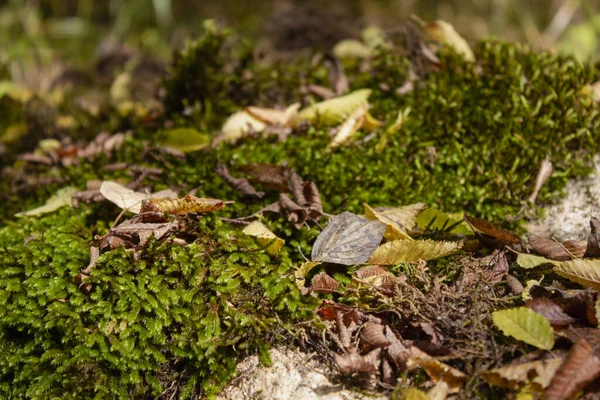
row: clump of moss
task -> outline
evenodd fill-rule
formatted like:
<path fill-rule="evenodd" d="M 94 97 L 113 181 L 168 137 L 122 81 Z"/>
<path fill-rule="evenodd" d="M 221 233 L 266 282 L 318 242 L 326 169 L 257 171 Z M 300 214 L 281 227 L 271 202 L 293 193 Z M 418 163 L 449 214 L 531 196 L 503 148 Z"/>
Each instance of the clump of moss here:
<path fill-rule="evenodd" d="M 0 393 L 8 398 L 74 398 L 89 397 L 130 398 L 153 397 L 168 390 L 184 399 L 193 394 L 213 395 L 232 375 L 237 358 L 245 353 L 260 352 L 267 360 L 266 345 L 279 334 L 281 327 L 301 318 L 308 318 L 312 309 L 310 301 L 301 297 L 289 275 L 291 263 L 285 250 L 280 259 L 272 259 L 249 238 L 210 216 L 197 222 L 195 243 L 185 247 L 153 241 L 136 256 L 122 249 L 114 250 L 101 256 L 92 276 L 93 292 L 88 295 L 80 291 L 72 278 L 87 264 L 91 234 L 88 222 L 95 209 L 64 210 L 48 217 L 28 219 L 0 230 L 0 311 L 4 317 L 0 320 Z M 95 227 L 102 231 L 105 224 Z"/>

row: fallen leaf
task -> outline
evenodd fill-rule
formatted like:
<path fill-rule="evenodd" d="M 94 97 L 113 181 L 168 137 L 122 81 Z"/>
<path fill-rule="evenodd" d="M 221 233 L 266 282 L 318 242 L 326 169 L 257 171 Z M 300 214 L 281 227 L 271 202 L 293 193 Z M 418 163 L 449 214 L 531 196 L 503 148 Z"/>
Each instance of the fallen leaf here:
<path fill-rule="evenodd" d="M 464 38 L 460 36 L 453 26 L 447 22 L 438 19 L 437 21 L 429 23 L 425 23 L 423 27 L 429 36 L 436 41 L 452 48 L 468 62 L 475 62 L 475 57 L 470 47 Z"/>
<path fill-rule="evenodd" d="M 555 263 L 553 270 L 558 274 L 585 287 L 600 290 L 600 260 L 596 259 L 579 259 Z"/>
<path fill-rule="evenodd" d="M 548 298 L 536 298 L 527 301 L 524 306 L 529 308 L 548 319 L 553 328 L 561 328 L 569 325 L 575 322 L 577 320 L 564 312 L 561 307 Z"/>
<path fill-rule="evenodd" d="M 150 198 L 150 195 L 144 193 L 136 192 L 117 183 L 109 181 L 103 181 L 99 189 L 101 194 L 107 199 L 123 209 L 134 213 L 138 215 L 141 209 L 142 201 Z"/>
<path fill-rule="evenodd" d="M 363 283 L 376 287 L 389 285 L 393 285 L 395 276 L 389 272 L 386 268 L 378 265 L 371 265 L 364 267 L 360 268 L 354 272 L 354 277 L 358 282 Z"/>
<path fill-rule="evenodd" d="M 423 368 L 430 378 L 435 382 L 443 381 L 447 383 L 449 387 L 449 393 L 458 393 L 463 383 L 469 378 L 464 373 L 437 360 L 414 346 L 409 347 L 410 355 L 407 361 L 407 366 L 410 368 L 416 366 Z"/>
<path fill-rule="evenodd" d="M 378 220 L 388 226 L 384 235 L 387 240 L 411 239 L 407 232 L 413 229 L 417 222 L 417 216 L 428 207 L 422 203 L 418 203 L 406 206 L 377 211 L 371 208 L 367 203 L 363 203 L 366 218 L 370 220 Z"/>
<path fill-rule="evenodd" d="M 410 388 L 405 392 L 403 400 L 431 400 L 431 399 L 428 394 L 418 389 L 414 388 Z"/>
<path fill-rule="evenodd" d="M 254 132 L 260 133 L 265 130 L 266 124 L 245 111 L 238 111 L 228 118 L 221 129 L 222 133 L 214 139 L 213 144 L 217 144 L 221 142 L 225 142 L 234 143 L 249 133 Z"/>
<path fill-rule="evenodd" d="M 248 164 L 250 165 L 241 166 L 239 169 L 252 175 L 254 179 L 253 182 L 261 184 L 275 190 L 284 191 L 288 189 L 288 180 L 290 173 L 290 169 L 283 166 L 272 164 Z"/>
<path fill-rule="evenodd" d="M 553 260 L 562 261 L 570 260 L 574 258 L 582 258 L 586 251 L 587 245 L 587 241 L 578 241 L 568 240 L 561 243 L 554 240 L 545 238 L 537 235 L 529 235 L 528 239 L 528 243 L 536 253 L 542 256 Z"/>
<path fill-rule="evenodd" d="M 334 55 L 338 58 L 343 59 L 350 59 L 354 58 L 363 59 L 371 57 L 372 53 L 372 49 L 359 40 L 351 39 L 346 39 L 337 43 L 332 50 Z"/>
<path fill-rule="evenodd" d="M 284 126 L 288 124 L 290 118 L 298 111 L 300 105 L 299 103 L 295 103 L 289 107 L 285 110 L 280 110 L 269 108 L 258 107 L 252 106 L 246 107 L 245 111 L 253 117 L 264 123 L 268 125 Z"/>
<path fill-rule="evenodd" d="M 142 201 L 141 212 L 145 213 L 149 212 L 160 213 L 165 213 L 175 215 L 192 213 L 209 212 L 220 210 L 225 207 L 225 202 L 219 199 L 205 198 L 200 198 L 191 195 L 187 195 L 183 198 L 178 199 L 164 198 L 152 198 Z"/>
<path fill-rule="evenodd" d="M 543 185 L 551 175 L 553 170 L 553 165 L 548 158 L 543 160 L 535 180 L 534 190 L 528 199 L 529 202 L 534 203 L 537 198 L 539 191 Z"/>
<path fill-rule="evenodd" d="M 187 153 L 197 151 L 207 147 L 210 143 L 210 137 L 206 134 L 201 133 L 192 128 L 175 128 L 164 131 L 165 137 L 160 140 L 160 144 L 163 146 L 169 147 L 182 152 Z"/>
<path fill-rule="evenodd" d="M 336 354 L 334 356 L 336 362 L 339 368 L 342 373 L 349 374 L 354 372 L 371 373 L 378 372 L 379 356 L 381 352 L 381 348 L 377 348 L 373 350 L 365 355 L 360 355 L 352 347 L 347 353 L 342 355 Z"/>
<path fill-rule="evenodd" d="M 516 295 L 520 295 L 524 292 L 524 287 L 518 279 L 511 275 L 507 275 L 506 279 L 508 284 L 511 289 L 512 293 Z"/>
<path fill-rule="evenodd" d="M 52 212 L 60 208 L 67 206 L 72 207 L 72 195 L 78 191 L 76 188 L 69 186 L 59 190 L 47 200 L 45 204 L 39 207 L 26 211 L 15 214 L 15 216 L 19 217 L 28 216 L 35 216 L 47 213 Z"/>
<path fill-rule="evenodd" d="M 570 399 L 588 383 L 600 376 L 600 359 L 592 353 L 592 349 L 585 339 L 581 337 L 571 349 L 567 357 L 554 375 L 546 392 L 545 400 L 566 400 Z"/>
<path fill-rule="evenodd" d="M 509 388 L 514 390 L 519 389 L 526 384 L 531 382 L 537 385 L 538 390 L 544 389 L 549 386 L 551 380 L 555 373 L 561 365 L 563 360 L 559 359 L 552 359 L 548 360 L 538 360 L 530 362 L 518 364 L 513 364 L 499 368 L 479 373 L 479 375 L 492 385 Z"/>
<path fill-rule="evenodd" d="M 492 319 L 495 325 L 506 335 L 544 350 L 550 350 L 554 345 L 554 331 L 551 326 L 549 321 L 543 316 L 528 308 L 522 307 L 492 312 Z"/>
<path fill-rule="evenodd" d="M 320 123 L 327 126 L 332 126 L 340 124 L 349 117 L 359 108 L 368 105 L 368 98 L 371 93 L 371 89 L 361 89 L 344 96 L 338 97 L 314 104 L 300 111 L 298 115 L 293 119 L 292 124 L 298 124 L 303 121 L 307 121 L 311 123 Z"/>
<path fill-rule="evenodd" d="M 588 237 L 588 241 L 585 256 L 588 257 L 600 257 L 600 219 L 595 217 L 591 217 L 590 224 L 591 232 Z"/>
<path fill-rule="evenodd" d="M 471 226 L 478 237 L 482 237 L 482 239 L 491 238 L 493 242 L 497 242 L 502 245 L 506 245 L 512 243 L 521 243 L 521 239 L 517 236 L 510 232 L 497 228 L 493 224 L 486 220 L 472 217 L 465 215 L 464 217 L 467 222 Z M 480 231 L 481 235 L 477 235 Z"/>
<path fill-rule="evenodd" d="M 578 342 L 581 339 L 585 339 L 588 344 L 595 350 L 594 352 L 596 356 L 600 356 L 600 329 L 596 328 L 571 328 L 560 331 L 560 335 L 564 336 L 574 343 Z"/>
<path fill-rule="evenodd" d="M 327 149 L 329 151 L 344 144 L 363 126 L 365 119 L 365 115 L 367 111 L 367 105 L 361 105 L 337 128 L 337 132 L 328 146 Z"/>
<path fill-rule="evenodd" d="M 330 294 L 338 291 L 339 287 L 339 283 L 333 278 L 324 272 L 320 272 L 320 273 L 314 276 L 311 283 L 310 290 L 321 294 Z"/>
<path fill-rule="evenodd" d="M 521 267 L 526 269 L 530 269 L 535 268 L 542 265 L 551 264 L 555 264 L 558 262 L 543 257 L 530 254 L 518 253 L 516 263 Z"/>
<path fill-rule="evenodd" d="M 445 400 L 448 396 L 450 388 L 447 382 L 443 380 L 439 380 L 427 393 L 427 397 L 428 396 L 430 400 Z"/>
<path fill-rule="evenodd" d="M 401 262 L 413 262 L 421 260 L 431 260 L 449 255 L 460 249 L 462 245 L 460 242 L 452 242 L 434 241 L 429 239 L 425 240 L 414 240 L 397 240 L 386 243 L 377 248 L 370 257 L 369 263 L 373 264 L 388 265 L 397 264 Z"/>
<path fill-rule="evenodd" d="M 257 238 L 258 243 L 262 246 L 265 247 L 265 251 L 270 254 L 276 256 L 280 253 L 281 249 L 285 243 L 285 241 L 278 237 L 263 224 L 259 221 L 254 221 L 243 229 L 243 233 Z"/>
<path fill-rule="evenodd" d="M 474 232 L 464 220 L 464 214 L 460 213 L 447 213 L 431 208 L 427 208 L 417 215 L 417 226 L 423 230 L 444 231 L 451 227 L 450 233 L 455 234 L 469 235 Z"/>
<path fill-rule="evenodd" d="M 316 262 L 306 261 L 294 272 L 295 281 L 298 288 L 302 293 L 303 295 L 308 294 L 308 290 L 305 286 L 305 279 L 307 274 L 315 267 L 321 264 L 320 262 Z"/>
<path fill-rule="evenodd" d="M 361 337 L 364 341 L 373 346 L 382 348 L 387 347 L 391 345 L 390 341 L 386 337 L 383 325 L 370 322 L 364 323 L 361 328 Z"/>
<path fill-rule="evenodd" d="M 349 212 L 345 212 L 333 218 L 317 238 L 313 246 L 311 255 L 312 261 L 328 262 L 346 265 L 351 265 L 365 263 L 382 240 L 386 226 L 378 221 L 370 221 Z"/>
<path fill-rule="evenodd" d="M 218 164 L 216 171 L 217 175 L 221 177 L 233 188 L 237 191 L 244 196 L 262 198 L 264 194 L 263 192 L 259 192 L 249 183 L 247 179 L 243 178 L 234 178 L 230 173 L 225 164 Z"/>

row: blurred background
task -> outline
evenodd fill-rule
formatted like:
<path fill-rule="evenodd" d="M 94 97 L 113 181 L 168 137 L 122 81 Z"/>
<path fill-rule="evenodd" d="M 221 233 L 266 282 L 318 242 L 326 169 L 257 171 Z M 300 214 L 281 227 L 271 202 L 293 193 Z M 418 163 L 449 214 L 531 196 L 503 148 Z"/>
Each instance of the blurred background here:
<path fill-rule="evenodd" d="M 279 51 L 293 51 L 308 47 L 327 48 L 344 38 L 357 37 L 365 26 L 376 25 L 392 31 L 401 21 L 414 13 L 425 20 L 443 19 L 451 23 L 470 41 L 491 36 L 513 41 L 527 42 L 534 48 L 573 53 L 583 59 L 596 58 L 600 47 L 600 0 L 357 0 L 323 1 L 261 0 L 257 1 L 225 0 L 214 1 L 192 0 L 0 0 L 0 63 L 33 58 L 40 63 L 58 57 L 84 61 L 94 55 L 107 42 L 123 44 L 149 52 L 158 57 L 168 57 L 173 49 L 182 45 L 185 39 L 199 32 L 204 19 L 214 18 L 235 29 L 249 40 L 267 40 Z"/>

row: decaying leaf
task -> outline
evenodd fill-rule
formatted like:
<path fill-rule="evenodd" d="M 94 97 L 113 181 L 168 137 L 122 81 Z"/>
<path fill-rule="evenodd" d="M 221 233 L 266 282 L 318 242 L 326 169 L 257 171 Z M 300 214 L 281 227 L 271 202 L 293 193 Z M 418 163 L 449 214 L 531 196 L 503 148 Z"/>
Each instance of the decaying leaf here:
<path fill-rule="evenodd" d="M 548 387 L 552 378 L 562 363 L 562 359 L 551 359 L 549 360 L 538 360 L 530 362 L 510 365 L 480 373 L 480 376 L 492 385 L 509 388 L 514 390 L 519 389 L 527 384 L 533 383 L 540 390 Z"/>
<path fill-rule="evenodd" d="M 311 283 L 310 290 L 322 294 L 329 294 L 338 291 L 339 287 L 339 283 L 333 278 L 324 272 L 320 272 L 320 273 L 314 276 Z"/>
<path fill-rule="evenodd" d="M 573 327 L 560 331 L 561 335 L 569 339 L 571 342 L 576 343 L 581 339 L 585 339 L 589 345 L 594 351 L 595 355 L 600 357 L 600 329 L 596 328 L 572 328 Z"/>
<path fill-rule="evenodd" d="M 386 268 L 378 265 L 372 265 L 360 268 L 354 273 L 354 278 L 360 283 L 366 284 L 375 287 L 389 286 L 393 286 L 395 278 L 395 276 L 389 272 Z"/>
<path fill-rule="evenodd" d="M 346 143 L 363 125 L 365 121 L 365 117 L 367 110 L 367 105 L 361 105 L 338 127 L 337 131 L 330 144 L 328 145 L 327 150 L 331 150 L 337 147 Z"/>
<path fill-rule="evenodd" d="M 437 21 L 423 24 L 424 29 L 431 38 L 440 43 L 451 47 L 467 61 L 474 62 L 475 58 L 474 54 L 470 47 L 464 38 L 460 36 L 453 26 L 447 22 L 438 19 Z"/>
<path fill-rule="evenodd" d="M 561 262 L 554 265 L 554 271 L 560 275 L 587 288 L 592 288 L 596 290 L 600 290 L 600 260 L 596 259 L 578 259 L 574 260 Z"/>
<path fill-rule="evenodd" d="M 214 144 L 222 142 L 227 142 L 234 143 L 249 133 L 253 132 L 260 133 L 265 129 L 266 124 L 245 111 L 238 111 L 228 118 L 221 129 L 222 133 L 214 139 Z"/>
<path fill-rule="evenodd" d="M 294 103 L 285 110 L 281 110 L 269 108 L 258 107 L 252 106 L 246 107 L 245 111 L 253 117 L 258 120 L 268 125 L 275 126 L 283 126 L 287 125 L 289 121 L 298 111 L 300 107 L 300 103 Z"/>
<path fill-rule="evenodd" d="M 319 123 L 328 126 L 334 126 L 341 123 L 354 113 L 357 109 L 368 105 L 368 98 L 371 93 L 371 89 L 361 89 L 344 96 L 338 97 L 314 104 L 300 111 L 298 115 L 293 119 L 292 124 L 297 124 L 303 121 L 307 121 L 313 123 Z"/>
<path fill-rule="evenodd" d="M 191 213 L 210 212 L 220 210 L 225 206 L 225 202 L 218 199 L 204 198 L 200 198 L 191 195 L 187 195 L 183 198 L 178 199 L 164 198 L 152 198 L 142 201 L 141 212 L 165 213 L 174 215 Z"/>
<path fill-rule="evenodd" d="M 258 243 L 262 246 L 266 246 L 265 251 L 270 254 L 276 256 L 278 255 L 286 241 L 278 237 L 263 224 L 259 221 L 254 221 L 243 229 L 243 233 L 257 238 Z"/>
<path fill-rule="evenodd" d="M 28 216 L 35 216 L 47 213 L 52 212 L 58 209 L 66 206 L 71 207 L 72 205 L 72 195 L 78 191 L 76 188 L 69 186 L 59 190 L 47 200 L 45 204 L 39 207 L 26 211 L 15 214 L 15 216 L 19 217 Z"/>
<path fill-rule="evenodd" d="M 445 381 L 448 385 L 449 393 L 458 393 L 462 385 L 468 378 L 464 373 L 437 360 L 414 346 L 409 347 L 410 355 L 407 361 L 407 366 L 410 368 L 416 366 L 422 367 L 425 371 L 434 382 Z"/>
<path fill-rule="evenodd" d="M 518 253 L 517 259 L 516 261 L 519 266 L 523 268 L 528 269 L 535 268 L 542 265 L 552 264 L 556 264 L 556 262 L 543 257 L 530 254 L 522 253 Z"/>
<path fill-rule="evenodd" d="M 347 352 L 349 353 L 343 355 L 335 354 L 335 360 L 342 373 L 350 374 L 354 372 L 371 373 L 377 372 L 377 368 L 379 364 L 379 357 L 381 352 L 381 348 L 377 348 L 373 350 L 365 355 L 360 355 L 352 348 Z"/>
<path fill-rule="evenodd" d="M 139 214 L 142 206 L 142 202 L 151 198 L 157 198 L 155 199 L 176 197 L 176 193 L 169 190 L 156 193 L 152 195 L 144 193 L 136 192 L 128 188 L 114 182 L 108 181 L 103 181 L 100 187 L 100 193 L 107 199 L 123 209 L 134 213 Z"/>
<path fill-rule="evenodd" d="M 160 142 L 161 145 L 186 153 L 197 151 L 207 147 L 210 143 L 210 137 L 206 134 L 201 133 L 192 128 L 176 128 L 165 131 L 165 137 Z"/>
<path fill-rule="evenodd" d="M 311 257 L 313 262 L 328 262 L 346 265 L 351 265 L 365 263 L 382 240 L 386 226 L 378 221 L 370 221 L 349 212 L 345 212 L 333 218 L 317 238 L 313 246 Z"/>
<path fill-rule="evenodd" d="M 434 241 L 429 239 L 425 240 L 414 240 L 397 240 L 386 243 L 377 248 L 370 257 L 369 263 L 373 264 L 388 265 L 397 264 L 401 262 L 413 262 L 421 260 L 431 260 L 449 255 L 460 249 L 462 245 L 460 242 L 452 242 Z"/>
<path fill-rule="evenodd" d="M 373 209 L 367 204 L 363 203 L 366 218 L 370 220 L 378 220 L 387 226 L 386 231 L 384 234 L 385 238 L 389 240 L 411 239 L 407 232 L 411 230 L 415 227 L 419 213 L 426 209 L 426 205 L 422 203 L 418 203 L 406 206 L 377 211 Z"/>
<path fill-rule="evenodd" d="M 582 338 L 577 341 L 570 351 L 567 357 L 554 375 L 546 392 L 545 400 L 567 400 L 571 398 L 588 383 L 600 376 L 600 359 L 593 353 L 592 349 L 585 339 Z"/>
<path fill-rule="evenodd" d="M 528 199 L 529 202 L 534 203 L 537 198 L 539 191 L 543 185 L 551 175 L 553 170 L 553 165 L 547 157 L 542 163 L 536 177 L 534 189 L 532 193 Z"/>
<path fill-rule="evenodd" d="M 554 331 L 551 326 L 549 321 L 545 317 L 526 307 L 519 307 L 510 309 L 492 312 L 492 318 L 494 323 L 506 336 L 510 336 L 541 349 L 550 350 L 554 345 Z"/>
<path fill-rule="evenodd" d="M 570 325 L 576 321 L 574 318 L 564 312 L 561 307 L 548 298 L 536 298 L 530 300 L 525 303 L 525 307 L 529 308 L 545 317 L 549 321 L 553 328 L 561 328 Z"/>
<path fill-rule="evenodd" d="M 587 241 L 580 241 L 568 240 L 561 243 L 554 240 L 541 237 L 537 235 L 529 235 L 528 239 L 528 243 L 536 253 L 542 256 L 553 260 L 562 261 L 570 260 L 574 258 L 582 258 L 586 251 Z"/>
<path fill-rule="evenodd" d="M 249 183 L 247 179 L 243 178 L 234 178 L 230 173 L 225 164 L 219 164 L 216 169 L 216 173 L 221 177 L 233 188 L 239 192 L 244 196 L 252 196 L 260 198 L 265 194 L 263 192 L 259 192 Z"/>
<path fill-rule="evenodd" d="M 451 227 L 450 233 L 467 235 L 473 233 L 472 229 L 469 226 L 464 220 L 464 214 L 460 213 L 447 213 L 431 208 L 427 208 L 417 215 L 417 226 L 423 230 L 444 231 Z"/>
<path fill-rule="evenodd" d="M 590 224 L 591 232 L 589 236 L 585 256 L 588 257 L 600 257 L 600 219 L 595 217 L 591 217 Z"/>
<path fill-rule="evenodd" d="M 321 262 L 317 262 L 305 261 L 294 273 L 295 281 L 298 288 L 303 294 L 308 294 L 308 290 L 305 286 L 305 279 L 307 274 L 315 267 L 321 264 Z"/>
<path fill-rule="evenodd" d="M 418 389 L 414 388 L 411 388 L 406 391 L 404 396 L 404 400 L 431 400 L 431 399 L 428 394 Z"/>
<path fill-rule="evenodd" d="M 501 245 L 506 245 L 512 243 L 521 243 L 521 239 L 512 233 L 498 228 L 488 221 L 483 219 L 472 217 L 465 215 L 464 217 L 467 222 L 473 229 L 476 234 L 480 232 L 479 238 L 486 239 L 496 242 Z"/>
<path fill-rule="evenodd" d="M 384 326 L 380 324 L 370 322 L 366 322 L 361 328 L 361 337 L 364 341 L 373 346 L 382 348 L 387 347 L 391 345 L 390 341 L 386 337 L 384 330 Z"/>
<path fill-rule="evenodd" d="M 288 178 L 290 173 L 290 169 L 281 165 L 271 164 L 250 164 L 239 167 L 240 171 L 246 172 L 253 176 L 253 182 L 261 184 L 275 190 L 284 191 L 288 189 Z"/>
<path fill-rule="evenodd" d="M 511 289 L 512 293 L 516 295 L 520 295 L 522 294 L 524 290 L 524 286 L 523 285 L 518 279 L 511 275 L 507 275 L 506 279 L 508 284 Z"/>

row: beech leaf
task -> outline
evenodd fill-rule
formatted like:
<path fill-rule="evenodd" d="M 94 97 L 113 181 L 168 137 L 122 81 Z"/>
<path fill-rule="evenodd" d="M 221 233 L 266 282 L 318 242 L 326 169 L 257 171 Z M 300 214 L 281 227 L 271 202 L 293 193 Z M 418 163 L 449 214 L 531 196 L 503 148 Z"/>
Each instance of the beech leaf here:
<path fill-rule="evenodd" d="M 600 290 L 600 259 L 576 259 L 576 260 L 560 262 L 561 263 L 555 263 L 554 271 L 560 275 L 587 288 L 592 288 L 596 290 Z"/>
<path fill-rule="evenodd" d="M 549 360 L 540 360 L 519 364 L 513 364 L 480 373 L 480 376 L 492 385 L 514 389 L 518 389 L 526 384 L 531 382 L 539 385 L 540 389 L 545 389 L 549 385 L 551 380 L 555 373 L 562 363 L 562 359 L 551 359 Z"/>
<path fill-rule="evenodd" d="M 411 388 L 406 391 L 404 396 L 404 400 L 431 400 L 429 396 L 424 392 L 418 389 L 414 388 Z"/>
<path fill-rule="evenodd" d="M 333 218 L 317 238 L 313 246 L 311 257 L 313 262 L 328 262 L 346 265 L 351 265 L 365 263 L 382 240 L 386 225 L 378 221 L 370 221 L 349 212 L 345 212 Z"/>
<path fill-rule="evenodd" d="M 388 265 L 397 264 L 401 262 L 413 262 L 421 260 L 430 260 L 446 256 L 456 251 L 462 247 L 462 243 L 456 242 L 434 241 L 429 239 L 425 240 L 397 240 L 386 243 L 377 248 L 370 257 L 369 263 L 373 264 Z"/>
<path fill-rule="evenodd" d="M 185 153 L 201 150 L 210 144 L 210 139 L 208 135 L 201 133 L 194 129 L 190 128 L 176 128 L 174 129 L 170 129 L 165 132 L 166 137 L 159 142 L 164 146 L 172 148 Z"/>
<path fill-rule="evenodd" d="M 136 214 L 140 213 L 143 201 L 152 198 L 165 198 L 176 197 L 176 193 L 170 190 L 162 191 L 152 195 L 144 193 L 136 192 L 128 188 L 114 182 L 108 181 L 103 181 L 99 189 L 101 194 L 107 199 L 121 208 Z"/>
<path fill-rule="evenodd" d="M 371 89 L 360 89 L 347 95 L 334 98 L 314 104 L 300 111 L 297 116 L 293 119 L 293 123 L 299 123 L 303 121 L 307 121 L 313 123 L 318 122 L 327 126 L 332 126 L 340 124 L 355 112 L 359 107 L 368 106 L 368 98 L 371 93 Z"/>
<path fill-rule="evenodd" d="M 531 269 L 546 264 L 556 264 L 556 261 L 551 260 L 544 257 L 523 253 L 518 253 L 517 259 L 516 261 L 519 266 L 526 269 Z"/>
<path fill-rule="evenodd" d="M 270 254 L 276 256 L 278 255 L 285 242 L 284 240 L 278 237 L 271 231 L 260 221 L 255 221 L 250 224 L 244 228 L 242 232 L 247 235 L 252 236 L 257 238 L 257 242 L 262 246 L 266 246 L 265 251 Z"/>
<path fill-rule="evenodd" d="M 378 220 L 387 226 L 386 230 L 384 234 L 385 238 L 389 240 L 407 239 L 411 239 L 407 232 L 408 231 L 414 228 L 417 222 L 417 216 L 428 207 L 422 203 L 418 203 L 402 207 L 393 208 L 381 211 L 376 211 L 370 207 L 367 203 L 363 203 L 366 218 L 370 220 Z"/>
<path fill-rule="evenodd" d="M 552 349 L 554 345 L 554 331 L 551 326 L 549 321 L 545 317 L 526 307 L 520 307 L 504 310 L 492 312 L 492 319 L 494 323 L 506 336 L 510 336 L 541 349 L 546 350 Z"/>
<path fill-rule="evenodd" d="M 415 346 L 409 347 L 410 354 L 406 364 L 410 368 L 416 366 L 423 368 L 430 378 L 435 382 L 443 381 L 447 383 L 449 387 L 449 393 L 458 393 L 462 384 L 469 378 L 464 373 L 432 357 Z"/>
<path fill-rule="evenodd" d="M 65 206 L 72 207 L 72 194 L 77 192 L 79 189 L 69 186 L 59 190 L 47 200 L 45 204 L 39 207 L 26 211 L 15 214 L 15 216 L 19 217 L 26 216 L 35 216 L 55 211 L 56 210 Z"/>
<path fill-rule="evenodd" d="M 432 208 L 428 208 L 419 213 L 416 222 L 418 227 L 423 230 L 427 229 L 439 231 L 444 230 L 452 226 L 453 226 L 449 233 L 458 234 L 464 234 L 466 235 L 474 233 L 469 226 L 464 220 L 464 214 L 460 213 L 446 213 Z"/>
<path fill-rule="evenodd" d="M 339 126 L 337 132 L 328 146 L 327 150 L 331 150 L 335 148 L 348 142 L 351 137 L 362 127 L 365 121 L 365 115 L 367 111 L 367 105 L 361 105 Z"/>
<path fill-rule="evenodd" d="M 324 272 L 320 272 L 320 273 L 314 276 L 311 283 L 310 290 L 314 291 L 321 294 L 329 294 L 335 292 L 339 289 L 339 283 L 333 278 Z"/>

